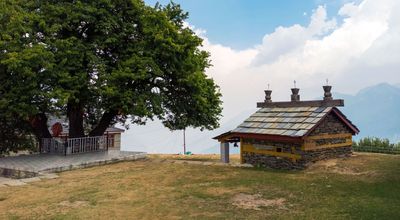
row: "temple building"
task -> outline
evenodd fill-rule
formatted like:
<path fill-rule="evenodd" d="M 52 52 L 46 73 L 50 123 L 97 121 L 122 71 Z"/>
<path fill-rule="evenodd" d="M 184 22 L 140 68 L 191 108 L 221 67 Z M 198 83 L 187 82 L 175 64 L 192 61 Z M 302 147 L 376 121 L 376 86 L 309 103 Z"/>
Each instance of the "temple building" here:
<path fill-rule="evenodd" d="M 300 101 L 299 88 L 292 88 L 291 101 L 283 102 L 273 102 L 271 99 L 272 90 L 265 90 L 265 98 L 264 102 L 257 103 L 258 110 L 235 129 L 213 138 L 221 142 L 221 160 L 224 162 L 229 162 L 229 143 L 240 143 L 240 154 L 241 162 L 251 164 L 257 166 L 284 169 L 303 169 L 315 161 L 331 158 L 342 157 L 346 157 L 352 155 L 352 136 L 359 133 L 358 129 L 337 107 L 344 106 L 344 100 L 332 98 L 331 90 L 331 86 L 323 86 L 324 92 L 324 100 Z"/>

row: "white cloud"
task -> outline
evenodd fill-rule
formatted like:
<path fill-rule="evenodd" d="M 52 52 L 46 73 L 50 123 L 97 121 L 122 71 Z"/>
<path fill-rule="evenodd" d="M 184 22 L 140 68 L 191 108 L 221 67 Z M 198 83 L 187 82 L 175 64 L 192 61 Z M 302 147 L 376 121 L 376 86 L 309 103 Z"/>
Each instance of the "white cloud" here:
<path fill-rule="evenodd" d="M 322 95 L 321 86 L 327 77 L 334 87 L 334 91 L 353 93 L 364 87 L 383 82 L 400 83 L 400 1 L 392 0 L 365 0 L 360 3 L 344 3 L 336 17 L 328 18 L 325 6 L 320 6 L 312 13 L 309 24 L 305 26 L 295 24 L 289 27 L 277 27 L 274 32 L 265 35 L 261 44 L 247 49 L 238 51 L 226 46 L 210 42 L 205 31 L 196 29 L 196 33 L 204 38 L 204 49 L 210 52 L 213 66 L 207 72 L 221 88 L 224 104 L 224 117 L 222 121 L 223 127 L 218 131 L 202 133 L 190 130 L 188 135 L 194 137 L 206 137 L 207 141 L 197 141 L 198 138 L 189 139 L 189 145 L 198 152 L 215 144 L 209 137 L 232 128 L 233 124 L 225 125 L 235 118 L 246 117 L 243 113 L 255 108 L 256 101 L 263 101 L 263 91 L 269 83 L 273 91 L 273 99 L 288 99 L 293 80 L 297 80 L 302 98 L 314 98 Z M 155 152 L 165 148 L 165 143 L 161 142 L 152 145 L 148 150 Z M 168 133 L 166 129 L 163 134 L 168 138 L 179 137 L 179 133 Z M 179 142 L 179 138 L 175 140 L 178 144 L 169 151 L 179 152 Z M 132 140 L 135 139 L 134 130 L 144 127 L 132 129 Z M 130 138 L 125 134 L 124 139 L 129 142 Z M 343 20 L 339 25 L 335 20 Z"/>
<path fill-rule="evenodd" d="M 338 15 L 342 16 L 343 17 L 350 17 L 357 13 L 357 12 L 359 8 L 354 2 L 350 2 L 352 3 L 347 3 L 341 7 L 339 11 L 338 10 Z"/>
<path fill-rule="evenodd" d="M 328 20 L 326 10 L 324 6 L 320 6 L 312 13 L 310 24 L 306 27 L 297 24 L 290 27 L 285 27 L 279 26 L 273 33 L 265 35 L 263 39 L 262 44 L 257 47 L 259 54 L 254 61 L 254 64 L 268 64 L 273 62 L 285 55 L 286 55 L 292 52 L 298 52 L 303 49 L 301 47 L 305 44 L 307 40 L 313 39 L 320 36 L 325 34 L 330 31 L 336 27 L 336 23 L 335 19 Z"/>

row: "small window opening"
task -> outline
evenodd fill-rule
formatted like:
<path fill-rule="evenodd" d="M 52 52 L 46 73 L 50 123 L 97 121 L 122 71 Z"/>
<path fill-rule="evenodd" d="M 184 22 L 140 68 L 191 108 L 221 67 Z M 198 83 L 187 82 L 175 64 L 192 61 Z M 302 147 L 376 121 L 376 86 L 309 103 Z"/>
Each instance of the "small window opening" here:
<path fill-rule="evenodd" d="M 282 152 L 282 148 L 281 147 L 277 147 L 279 148 L 276 148 L 276 152 Z"/>

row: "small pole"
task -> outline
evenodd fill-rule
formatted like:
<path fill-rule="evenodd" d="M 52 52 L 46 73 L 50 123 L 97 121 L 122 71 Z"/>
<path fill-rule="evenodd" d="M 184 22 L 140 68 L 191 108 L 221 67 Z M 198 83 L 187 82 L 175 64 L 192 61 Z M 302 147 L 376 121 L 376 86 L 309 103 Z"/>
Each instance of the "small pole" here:
<path fill-rule="evenodd" d="M 109 133 L 107 130 L 106 136 L 107 134 L 106 139 L 106 151 L 108 151 L 109 145 Z"/>
<path fill-rule="evenodd" d="M 183 143 L 184 151 L 184 155 L 186 155 L 186 142 L 185 131 L 185 127 L 183 130 Z"/>

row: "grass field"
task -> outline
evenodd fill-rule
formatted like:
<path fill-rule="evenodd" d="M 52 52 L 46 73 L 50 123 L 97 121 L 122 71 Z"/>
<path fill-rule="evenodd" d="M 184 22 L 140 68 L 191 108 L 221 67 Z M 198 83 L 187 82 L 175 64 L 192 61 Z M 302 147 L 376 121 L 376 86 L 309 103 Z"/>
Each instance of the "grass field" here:
<path fill-rule="evenodd" d="M 170 162 L 166 159 L 202 161 L 217 161 L 217 156 L 206 155 L 196 156 L 151 155 L 147 160 L 121 163 L 61 173 L 58 179 L 42 181 L 19 187 L 0 187 L 0 219 L 176 219 L 400 219 L 400 155 L 356 153 L 352 158 L 325 161 L 314 165 L 306 171 L 281 171 L 253 168 L 241 168 L 225 166 L 211 166 Z"/>

